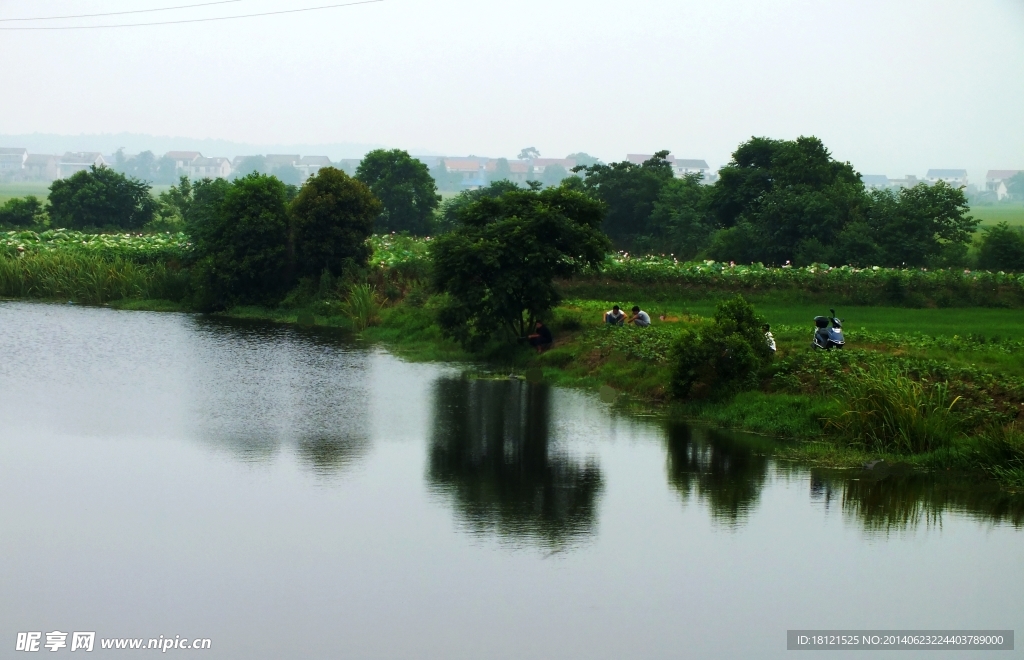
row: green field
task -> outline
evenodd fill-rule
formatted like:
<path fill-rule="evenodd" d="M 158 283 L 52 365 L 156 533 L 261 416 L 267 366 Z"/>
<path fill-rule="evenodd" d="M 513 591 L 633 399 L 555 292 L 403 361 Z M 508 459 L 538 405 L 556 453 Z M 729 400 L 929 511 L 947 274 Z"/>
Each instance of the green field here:
<path fill-rule="evenodd" d="M 0 184 L 0 204 L 5 203 L 8 199 L 27 196 L 31 195 L 44 200 L 48 197 L 50 184 L 45 182 L 22 182 L 18 183 L 6 183 Z"/>
<path fill-rule="evenodd" d="M 971 208 L 971 215 L 981 220 L 983 226 L 988 225 L 993 225 L 999 222 L 1006 222 L 1011 225 L 1015 225 L 1019 226 L 1024 225 L 1024 204 L 1015 203 L 1017 204 L 1001 204 L 989 206 L 979 206 Z"/>

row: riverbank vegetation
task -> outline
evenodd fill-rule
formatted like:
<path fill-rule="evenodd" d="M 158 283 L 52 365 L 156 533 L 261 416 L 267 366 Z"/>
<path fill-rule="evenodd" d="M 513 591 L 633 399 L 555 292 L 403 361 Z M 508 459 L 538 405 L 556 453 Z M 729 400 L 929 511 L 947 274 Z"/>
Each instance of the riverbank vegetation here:
<path fill-rule="evenodd" d="M 969 217 L 962 192 L 939 185 L 886 194 L 867 193 L 849 164 L 835 162 L 816 139 L 753 141 L 742 145 L 718 182 L 707 187 L 694 177 L 675 179 L 662 153 L 646 163 L 592 164 L 553 187 L 502 182 L 457 195 L 440 206 L 428 174 L 399 151 L 379 152 L 352 176 L 326 167 L 299 188 L 257 172 L 231 180 L 179 181 L 154 206 L 141 200 L 138 182 L 97 169 L 68 179 L 45 213 L 28 201 L 8 208 L 22 226 L 0 235 L 0 295 L 142 308 L 190 310 L 343 328 L 416 358 L 473 360 L 507 372 L 627 395 L 633 406 L 669 406 L 675 415 L 803 442 L 779 446 L 779 455 L 842 467 L 882 459 L 928 468 L 990 474 L 1008 488 L 1024 489 L 1024 334 L 1007 314 L 1024 306 L 1024 276 L 1014 266 L 1024 249 L 1015 229 L 1001 225 L 983 232 L 975 257 L 990 268 L 964 267 L 976 221 Z M 827 353 L 810 349 L 811 318 L 830 306 L 851 306 L 847 350 Z M 641 305 L 654 319 L 650 327 L 607 327 L 601 317 L 612 304 Z M 555 334 L 554 344 L 538 354 L 524 345 L 537 320 Z M 46 228 L 57 217 L 73 227 L 123 227 L 114 234 Z M 761 324 L 770 322 L 779 347 L 774 354 L 767 349 Z M 139 232 L 161 218 L 175 232 Z M 379 228 L 406 228 L 405 233 L 373 234 Z"/>

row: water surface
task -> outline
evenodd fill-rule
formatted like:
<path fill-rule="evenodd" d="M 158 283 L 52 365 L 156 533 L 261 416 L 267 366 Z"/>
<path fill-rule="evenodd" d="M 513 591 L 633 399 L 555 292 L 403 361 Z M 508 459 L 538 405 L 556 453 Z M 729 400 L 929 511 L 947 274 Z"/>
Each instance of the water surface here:
<path fill-rule="evenodd" d="M 482 381 L 448 365 L 412 364 L 330 332 L 180 315 L 0 302 L 0 648 L 13 649 L 17 631 L 97 631 L 97 637 L 209 637 L 208 658 L 767 658 L 784 656 L 788 628 L 1024 628 L 1024 506 L 1019 497 L 921 474 L 814 471 L 772 460 L 769 443 L 619 413 L 590 394 L 505 379 Z M 97 658 L 153 654 L 96 650 Z"/>

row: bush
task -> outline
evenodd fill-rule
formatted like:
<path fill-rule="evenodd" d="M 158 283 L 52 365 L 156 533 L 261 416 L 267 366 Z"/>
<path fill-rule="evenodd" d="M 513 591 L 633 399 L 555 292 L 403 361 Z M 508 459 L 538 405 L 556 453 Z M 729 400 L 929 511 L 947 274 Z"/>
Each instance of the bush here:
<path fill-rule="evenodd" d="M 980 268 L 991 270 L 1024 273 L 1024 230 L 1018 227 L 1012 228 L 1004 221 L 992 227 L 984 228 L 978 255 L 978 264 Z"/>
<path fill-rule="evenodd" d="M 50 186 L 49 202 L 50 206 L 49 213 L 53 226 L 74 229 L 106 227 L 125 229 L 139 229 L 153 220 L 159 203 L 151 196 L 149 184 L 124 175 L 105 167 L 98 168 L 94 167 L 78 172 L 66 179 L 56 181 Z"/>
<path fill-rule="evenodd" d="M 0 207 L 0 228 L 18 229 L 41 228 L 46 223 L 46 215 L 42 204 L 35 196 L 28 196 L 24 198 L 12 198 Z"/>
<path fill-rule="evenodd" d="M 764 321 L 756 315 L 752 306 L 738 295 L 735 299 L 720 303 L 710 324 L 694 329 L 685 330 L 680 334 L 673 351 L 672 391 L 677 398 L 702 398 L 727 394 L 756 385 L 758 373 L 771 361 L 771 352 L 760 329 Z"/>

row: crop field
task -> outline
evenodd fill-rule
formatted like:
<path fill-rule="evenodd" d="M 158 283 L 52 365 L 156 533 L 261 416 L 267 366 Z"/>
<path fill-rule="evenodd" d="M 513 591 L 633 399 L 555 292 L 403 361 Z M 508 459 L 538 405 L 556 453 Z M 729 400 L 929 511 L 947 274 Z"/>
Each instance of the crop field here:
<path fill-rule="evenodd" d="M 49 183 L 39 182 L 22 182 L 18 183 L 4 183 L 0 184 L 0 206 L 8 200 L 12 198 L 30 196 L 34 196 L 42 200 L 47 199 L 49 192 Z"/>
<path fill-rule="evenodd" d="M 971 215 L 981 220 L 982 226 L 986 226 L 993 225 L 999 222 L 1005 222 L 1012 226 L 1024 226 L 1024 204 L 1000 204 L 989 206 L 979 206 L 971 208 Z"/>
<path fill-rule="evenodd" d="M 142 262 L 164 261 L 181 258 L 188 245 L 187 235 L 180 233 L 160 233 L 140 234 L 136 233 L 92 234 L 60 229 L 38 233 L 30 231 L 14 231 L 0 232 L 0 253 L 9 255 L 49 253 L 58 254 L 86 253 L 99 256 Z"/>

